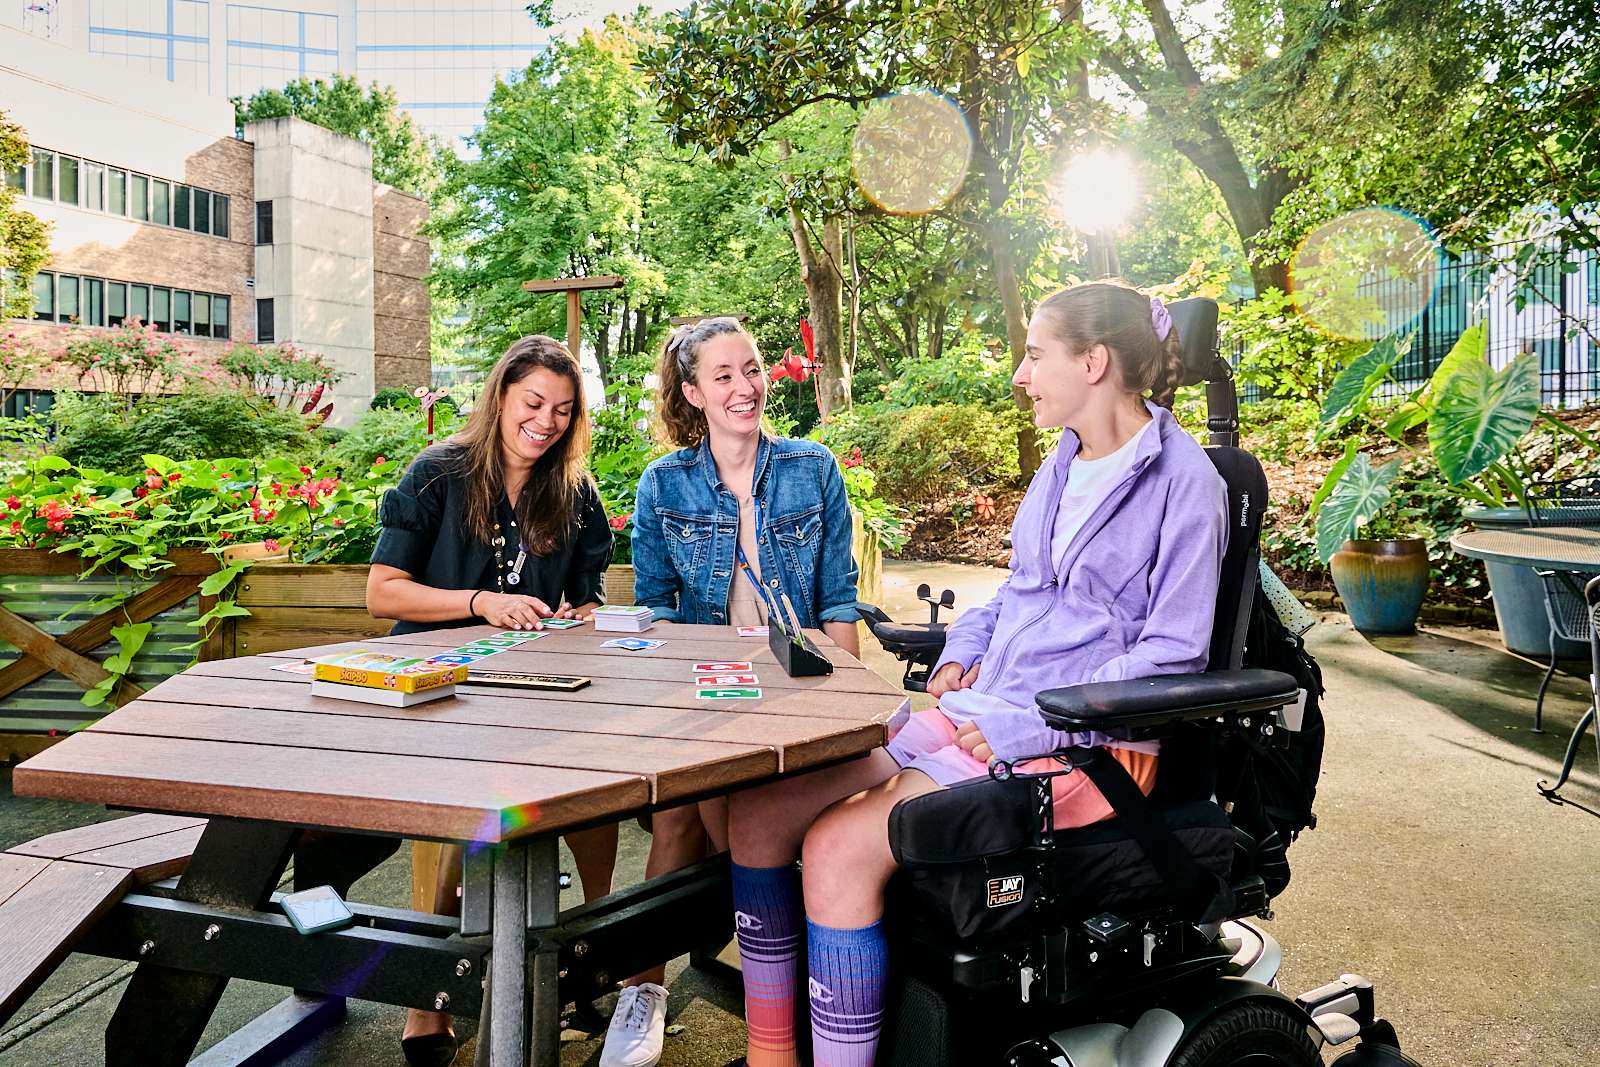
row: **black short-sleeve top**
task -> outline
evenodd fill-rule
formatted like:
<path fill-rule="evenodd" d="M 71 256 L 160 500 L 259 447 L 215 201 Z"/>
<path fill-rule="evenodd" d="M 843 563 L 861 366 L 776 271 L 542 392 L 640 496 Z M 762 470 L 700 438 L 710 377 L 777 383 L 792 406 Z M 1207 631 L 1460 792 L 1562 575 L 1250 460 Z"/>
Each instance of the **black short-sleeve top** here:
<path fill-rule="evenodd" d="M 404 571 L 421 584 L 436 588 L 497 590 L 497 569 L 503 580 L 515 564 L 519 544 L 511 504 L 502 497 L 499 519 L 507 540 L 497 567 L 492 546 L 475 538 L 465 522 L 467 482 L 463 464 L 464 452 L 459 446 L 438 443 L 418 455 L 395 488 L 386 492 L 378 508 L 381 531 L 370 561 Z M 580 486 L 572 527 L 557 549 L 543 557 L 528 553 L 516 584 L 505 584 L 505 591 L 536 597 L 555 608 L 563 598 L 573 605 L 602 601 L 603 575 L 612 554 L 612 534 L 599 496 L 591 481 Z M 475 624 L 476 618 L 424 623 L 398 621 L 391 632 L 397 634 Z"/>

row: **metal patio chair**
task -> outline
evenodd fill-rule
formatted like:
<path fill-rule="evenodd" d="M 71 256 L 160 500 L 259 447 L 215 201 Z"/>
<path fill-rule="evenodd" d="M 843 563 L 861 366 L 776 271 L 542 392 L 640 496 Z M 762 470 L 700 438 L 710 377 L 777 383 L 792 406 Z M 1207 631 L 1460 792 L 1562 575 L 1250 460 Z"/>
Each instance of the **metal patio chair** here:
<path fill-rule="evenodd" d="M 1560 639 L 1590 644 L 1594 635 L 1594 620 L 1585 593 L 1585 584 L 1593 573 L 1537 569 L 1536 573 L 1544 586 L 1546 611 L 1549 622 L 1550 662 L 1537 692 L 1533 733 L 1542 733 L 1542 708 L 1546 693 L 1557 669 L 1556 641 Z M 1531 526 L 1600 525 L 1600 476 L 1586 475 L 1531 489 L 1525 499 L 1524 509 Z"/>

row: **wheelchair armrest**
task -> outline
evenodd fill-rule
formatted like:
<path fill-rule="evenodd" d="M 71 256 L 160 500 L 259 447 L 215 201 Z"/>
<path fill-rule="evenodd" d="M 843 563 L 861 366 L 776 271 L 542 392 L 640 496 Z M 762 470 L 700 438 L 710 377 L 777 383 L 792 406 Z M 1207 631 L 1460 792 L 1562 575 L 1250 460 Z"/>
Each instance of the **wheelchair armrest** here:
<path fill-rule="evenodd" d="M 1216 716 L 1268 710 L 1296 702 L 1299 686 L 1289 674 L 1261 669 L 1245 669 L 1192 674 L 1155 676 L 1127 680 L 1084 684 L 1043 691 L 1035 699 L 1045 719 L 1053 728 L 1071 730 L 1105 730 L 1111 727 L 1148 727 Z"/>

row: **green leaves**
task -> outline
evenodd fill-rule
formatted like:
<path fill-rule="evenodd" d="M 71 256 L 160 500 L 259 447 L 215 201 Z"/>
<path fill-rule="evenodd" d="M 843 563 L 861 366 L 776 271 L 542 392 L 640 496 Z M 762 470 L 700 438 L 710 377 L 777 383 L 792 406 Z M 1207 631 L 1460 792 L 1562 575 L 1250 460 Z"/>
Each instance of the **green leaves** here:
<path fill-rule="evenodd" d="M 118 643 L 119 651 L 102 662 L 101 666 L 108 672 L 109 676 L 84 694 L 80 701 L 86 706 L 95 707 L 104 703 L 118 683 L 130 672 L 133 659 L 143 646 L 153 628 L 152 622 L 127 623 L 112 629 L 110 634 Z"/>
<path fill-rule="evenodd" d="M 1354 539 L 1361 528 L 1390 501 L 1393 482 L 1400 471 L 1401 460 L 1394 460 L 1374 467 L 1368 453 L 1359 453 L 1349 464 L 1330 496 L 1326 498 L 1317 514 L 1317 555 L 1325 564 L 1345 541 Z"/>
<path fill-rule="evenodd" d="M 1483 471 L 1509 455 L 1539 412 L 1540 388 L 1538 364 L 1532 353 L 1523 353 L 1497 374 L 1481 356 L 1482 331 L 1476 335 L 1477 354 L 1457 356 L 1464 346 L 1459 343 L 1439 369 L 1444 372 L 1449 364 L 1452 372 L 1435 389 L 1428 432 L 1430 448 L 1446 480 L 1453 486 Z"/>
<path fill-rule="evenodd" d="M 1411 335 L 1399 339 L 1396 335 L 1390 335 L 1378 341 L 1365 353 L 1358 357 L 1341 371 L 1326 394 L 1320 417 L 1325 432 L 1335 428 L 1347 418 L 1362 411 L 1376 389 L 1388 376 L 1393 367 L 1410 349 Z"/>

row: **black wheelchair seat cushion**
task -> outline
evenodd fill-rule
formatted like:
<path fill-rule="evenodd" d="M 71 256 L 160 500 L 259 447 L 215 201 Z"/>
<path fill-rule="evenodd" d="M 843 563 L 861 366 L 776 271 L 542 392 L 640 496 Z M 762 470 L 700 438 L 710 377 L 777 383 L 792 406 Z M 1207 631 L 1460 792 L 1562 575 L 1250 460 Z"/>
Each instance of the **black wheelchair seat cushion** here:
<path fill-rule="evenodd" d="M 1135 839 L 1113 820 L 1055 833 L 1049 887 L 1041 885 L 1041 854 L 1030 847 L 1038 815 L 1034 787 L 1025 780 L 996 781 L 980 779 L 903 801 L 890 812 L 889 835 L 892 853 L 902 869 L 897 904 L 912 913 L 894 917 L 928 925 L 965 940 L 1013 929 L 1026 921 L 1069 921 L 1108 911 L 1130 916 L 1159 908 L 1167 901 L 1167 888 Z M 1226 879 L 1232 866 L 1235 832 L 1223 810 L 1208 800 L 1156 806 L 1162 820 L 1201 867 Z M 1049 914 L 1039 913 L 1040 898 L 1046 887 L 1053 902 Z"/>

